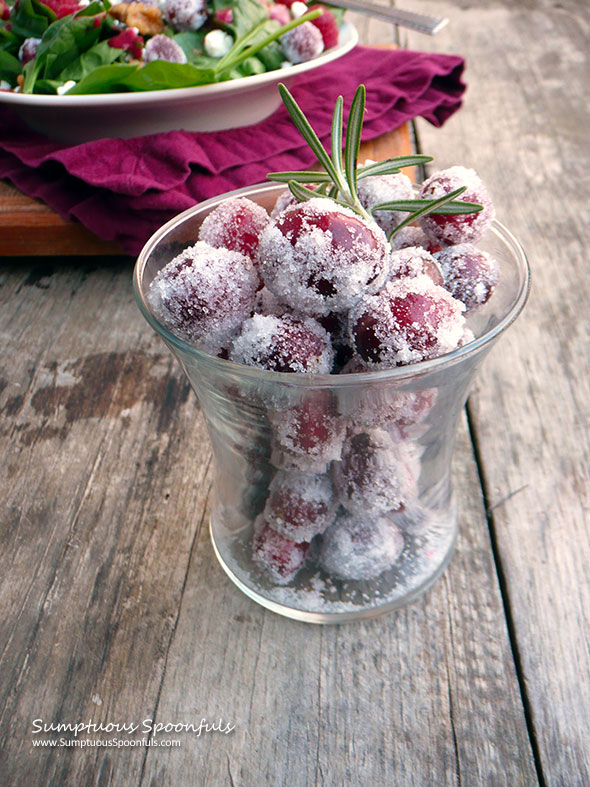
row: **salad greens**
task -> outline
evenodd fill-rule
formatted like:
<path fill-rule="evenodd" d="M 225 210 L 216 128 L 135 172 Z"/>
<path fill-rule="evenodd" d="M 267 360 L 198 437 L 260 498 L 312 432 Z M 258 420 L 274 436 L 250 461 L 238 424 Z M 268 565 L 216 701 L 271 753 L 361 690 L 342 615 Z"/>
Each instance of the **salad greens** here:
<path fill-rule="evenodd" d="M 292 18 L 285 4 L 279 14 L 268 13 L 273 4 L 262 0 L 201 0 L 206 6 L 206 21 L 196 30 L 176 29 L 167 22 L 165 4 L 175 0 L 160 0 L 160 6 L 154 6 L 154 0 L 140 0 L 157 19 L 161 33 L 156 33 L 125 25 L 120 16 L 110 13 L 114 5 L 108 0 L 93 0 L 87 5 L 78 5 L 79 0 L 0 0 L 0 88 L 23 93 L 60 94 L 90 94 L 179 88 L 213 83 L 278 69 L 286 62 L 279 39 L 291 29 L 336 10 L 318 7 L 297 18 Z M 145 63 L 141 58 L 144 45 L 155 35 L 167 36 L 180 48 L 182 63 L 158 58 Z M 230 36 L 227 51 L 216 56 L 207 53 L 206 34 L 219 29 Z"/>

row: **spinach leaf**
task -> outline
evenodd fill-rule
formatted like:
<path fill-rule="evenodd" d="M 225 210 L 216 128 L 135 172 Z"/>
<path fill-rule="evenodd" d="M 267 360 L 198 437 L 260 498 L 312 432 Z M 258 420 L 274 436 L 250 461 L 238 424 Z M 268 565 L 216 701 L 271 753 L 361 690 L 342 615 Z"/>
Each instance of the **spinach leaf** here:
<path fill-rule="evenodd" d="M 71 80 L 78 82 L 82 79 L 101 66 L 110 64 L 122 58 L 126 53 L 124 50 L 109 46 L 107 39 L 96 44 L 83 54 L 60 73 L 59 77 L 62 83 Z"/>
<path fill-rule="evenodd" d="M 155 60 L 140 68 L 135 65 L 119 63 L 99 67 L 85 77 L 69 91 L 67 95 L 82 94 L 98 94 L 114 92 L 157 90 L 175 88 L 189 87 L 214 82 L 214 73 L 212 69 L 202 68 L 197 68 L 189 64 L 180 64 L 159 60 Z"/>
<path fill-rule="evenodd" d="M 266 19 L 268 19 L 268 12 L 259 0 L 213 0 L 213 12 L 230 8 L 233 12 L 233 21 L 224 26 L 234 34 L 234 38 L 238 39 L 250 31 Z"/>
<path fill-rule="evenodd" d="M 41 38 L 52 22 L 54 22 L 57 18 L 56 14 L 46 6 L 33 0 L 21 0 L 13 8 L 10 18 L 11 27 L 11 31 L 24 39 L 30 37 Z"/>
<path fill-rule="evenodd" d="M 66 16 L 51 24 L 43 36 L 38 48 L 36 58 L 24 66 L 25 81 L 23 92 L 32 93 L 37 78 L 56 79 L 62 71 L 98 41 L 102 24 L 95 25 L 96 16 L 81 16 Z"/>
<path fill-rule="evenodd" d="M 16 78 L 21 71 L 21 64 L 19 60 L 8 52 L 0 50 L 0 80 L 5 80 L 13 87 L 16 83 Z"/>

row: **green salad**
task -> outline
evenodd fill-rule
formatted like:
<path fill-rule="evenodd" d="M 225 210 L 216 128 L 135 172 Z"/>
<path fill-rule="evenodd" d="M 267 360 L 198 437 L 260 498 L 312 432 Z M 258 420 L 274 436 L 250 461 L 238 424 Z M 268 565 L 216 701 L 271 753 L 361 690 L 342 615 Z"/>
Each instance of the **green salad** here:
<path fill-rule="evenodd" d="M 338 43 L 338 31 L 342 18 L 342 9 L 318 5 L 308 6 L 300 0 L 186 0 L 145 0 L 112 4 L 107 0 L 0 0 L 0 90 L 32 94 L 75 95 L 182 88 L 224 81 L 262 73 L 312 59 Z"/>

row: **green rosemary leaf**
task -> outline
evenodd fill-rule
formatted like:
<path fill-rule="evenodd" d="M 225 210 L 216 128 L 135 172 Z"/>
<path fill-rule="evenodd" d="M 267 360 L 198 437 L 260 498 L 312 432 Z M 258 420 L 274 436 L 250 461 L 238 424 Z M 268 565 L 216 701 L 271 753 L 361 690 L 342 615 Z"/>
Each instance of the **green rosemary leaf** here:
<path fill-rule="evenodd" d="M 371 164 L 362 166 L 358 168 L 357 179 L 364 178 L 370 176 L 379 175 L 396 174 L 400 172 L 402 168 L 424 164 L 431 162 L 434 158 L 424 155 L 409 155 L 389 159 Z"/>
<path fill-rule="evenodd" d="M 342 162 L 343 121 L 343 96 L 337 98 L 333 115 L 331 131 L 331 143 L 332 161 L 336 170 L 340 173 L 343 173 Z"/>
<path fill-rule="evenodd" d="M 283 83 L 279 83 L 278 88 L 282 99 L 296 127 L 302 135 L 319 162 L 335 183 L 338 183 L 339 177 L 337 172 L 334 167 L 330 158 L 319 139 L 300 108 L 286 87 Z"/>
<path fill-rule="evenodd" d="M 301 202 L 314 198 L 318 196 L 317 192 L 302 185 L 293 180 L 288 182 L 288 187 L 292 194 Z"/>
<path fill-rule="evenodd" d="M 429 203 L 423 207 L 410 213 L 410 215 L 394 228 L 388 237 L 390 241 L 397 232 L 405 226 L 428 214 L 437 212 L 438 208 L 451 202 L 466 190 L 466 187 L 461 187 L 438 199 L 426 201 Z"/>
<path fill-rule="evenodd" d="M 414 200 L 403 200 L 387 202 L 374 205 L 371 209 L 371 213 L 378 210 L 406 211 L 412 213 L 421 208 L 430 206 L 435 200 L 416 199 Z M 454 215 L 475 213 L 483 210 L 483 206 L 477 203 L 454 201 L 454 200 L 437 208 L 436 213 L 442 215 Z"/>
<path fill-rule="evenodd" d="M 365 108 L 366 90 L 364 85 L 360 85 L 355 93 L 348 118 L 345 149 L 345 173 L 351 196 L 355 199 L 356 195 L 357 163 L 360 148 L 364 114 Z"/>
<path fill-rule="evenodd" d="M 288 182 L 292 180 L 301 183 L 333 183 L 328 173 L 319 171 L 309 170 L 307 171 L 285 171 L 268 173 L 266 177 L 270 180 L 280 182 Z"/>

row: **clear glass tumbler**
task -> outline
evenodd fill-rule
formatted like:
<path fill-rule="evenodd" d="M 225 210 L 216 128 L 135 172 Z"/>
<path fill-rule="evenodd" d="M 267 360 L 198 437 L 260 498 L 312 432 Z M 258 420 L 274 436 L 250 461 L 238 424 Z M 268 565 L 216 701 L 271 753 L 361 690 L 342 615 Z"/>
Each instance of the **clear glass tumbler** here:
<path fill-rule="evenodd" d="M 202 219 L 227 196 L 245 196 L 271 209 L 284 186 L 269 184 L 241 189 L 197 205 L 168 222 L 151 237 L 138 258 L 133 282 L 140 311 L 179 361 L 197 396 L 208 427 L 216 470 L 210 522 L 211 539 L 219 562 L 236 585 L 252 599 L 278 613 L 307 622 L 332 623 L 379 615 L 417 598 L 440 576 L 452 557 L 458 525 L 450 471 L 456 424 L 475 375 L 487 352 L 522 310 L 529 292 L 529 271 L 524 251 L 509 231 L 496 221 L 480 246 L 494 255 L 500 266 L 500 282 L 488 303 L 469 316 L 468 323 L 476 339 L 451 353 L 429 361 L 379 372 L 328 375 L 289 374 L 259 370 L 206 354 L 171 334 L 152 314 L 147 298 L 150 284 L 159 269 L 196 240 Z M 335 512 L 341 524 L 305 541 L 280 538 L 267 530 L 266 519 L 269 506 L 280 510 L 284 522 L 295 507 L 301 535 L 301 516 L 308 510 L 311 522 L 335 509 L 324 492 L 335 487 L 346 506 Z"/>

